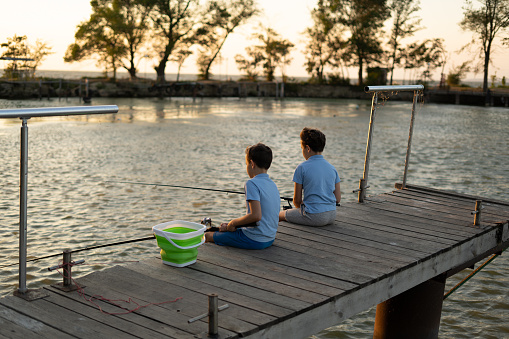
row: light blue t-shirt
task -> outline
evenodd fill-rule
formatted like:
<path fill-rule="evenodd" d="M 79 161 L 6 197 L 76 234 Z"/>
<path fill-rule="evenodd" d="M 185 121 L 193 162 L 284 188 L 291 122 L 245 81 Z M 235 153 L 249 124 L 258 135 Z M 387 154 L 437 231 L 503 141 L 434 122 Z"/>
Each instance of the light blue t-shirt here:
<path fill-rule="evenodd" d="M 248 214 L 250 211 L 248 201 L 252 200 L 260 202 L 262 215 L 259 225 L 255 227 L 246 227 L 242 228 L 243 233 L 252 240 L 259 242 L 267 242 L 275 239 L 279 221 L 280 201 L 280 196 L 276 184 L 270 179 L 268 174 L 262 172 L 246 182 L 245 187 L 246 202 Z"/>
<path fill-rule="evenodd" d="M 293 182 L 303 185 L 303 203 L 305 206 L 304 210 L 308 213 L 319 213 L 336 210 L 335 184 L 341 181 L 336 169 L 321 155 L 314 155 L 309 158 L 298 166 L 294 173 Z"/>

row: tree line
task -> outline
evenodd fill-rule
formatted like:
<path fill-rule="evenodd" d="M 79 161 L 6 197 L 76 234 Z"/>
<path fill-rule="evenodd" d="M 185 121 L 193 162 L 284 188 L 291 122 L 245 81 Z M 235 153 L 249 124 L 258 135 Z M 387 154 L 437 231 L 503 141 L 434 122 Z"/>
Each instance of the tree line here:
<path fill-rule="evenodd" d="M 165 82 L 165 72 L 168 62 L 177 63 L 179 72 L 188 57 L 195 52 L 200 79 L 210 79 L 212 65 L 220 59 L 220 52 L 228 37 L 240 26 L 252 21 L 262 13 L 255 0 L 209 0 L 205 2 L 198 0 L 91 0 L 92 13 L 89 19 L 79 24 L 75 34 L 75 42 L 69 45 L 64 57 L 64 62 L 77 62 L 87 59 L 95 58 L 106 73 L 112 73 L 115 79 L 118 68 L 125 68 L 133 79 L 137 77 L 137 66 L 144 57 L 157 61 L 154 67 L 159 82 Z M 310 81 L 320 83 L 349 83 L 346 73 L 347 67 L 358 67 L 358 85 L 364 84 L 363 74 L 368 67 L 381 67 L 388 70 L 390 85 L 394 80 L 394 69 L 401 68 L 413 74 L 414 78 L 429 80 L 433 71 L 441 66 L 443 78 L 445 65 L 450 57 L 442 39 L 433 38 L 403 44 L 422 28 L 418 13 L 420 9 L 420 0 L 317 0 L 316 6 L 311 11 L 312 25 L 304 29 L 302 34 L 306 43 L 304 51 L 306 61 L 304 66 L 311 77 Z M 472 40 L 464 49 L 471 48 L 479 52 L 479 64 L 467 62 L 453 68 L 448 77 L 450 82 L 459 82 L 467 71 L 483 71 L 484 77 L 483 89 L 487 89 L 488 72 L 496 36 L 501 39 L 502 45 L 509 46 L 509 39 L 506 34 L 509 27 L 509 0 L 477 0 L 479 6 L 475 7 L 471 0 L 465 0 L 464 17 L 459 25 L 462 29 L 472 32 Z M 249 79 L 256 80 L 261 74 L 271 82 L 278 67 L 285 81 L 284 68 L 292 61 L 291 52 L 295 47 L 293 43 L 282 37 L 272 28 L 261 25 L 252 36 L 253 44 L 246 48 L 244 55 L 239 54 L 234 57 L 238 68 Z M 8 49 L 3 55 L 20 53 L 23 48 L 23 37 L 15 37 L 2 46 Z M 39 41 L 39 62 L 50 53 L 50 47 Z"/>

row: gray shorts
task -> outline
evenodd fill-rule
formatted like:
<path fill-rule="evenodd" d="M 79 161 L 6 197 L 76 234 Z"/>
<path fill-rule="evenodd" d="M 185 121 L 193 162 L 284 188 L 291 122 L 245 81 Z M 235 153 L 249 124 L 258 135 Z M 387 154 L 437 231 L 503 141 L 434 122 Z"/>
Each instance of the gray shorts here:
<path fill-rule="evenodd" d="M 310 226 L 323 226 L 331 224 L 335 221 L 336 215 L 336 210 L 318 213 L 306 213 L 304 210 L 304 205 L 300 205 L 302 207 L 298 208 L 289 209 L 285 211 L 285 217 L 286 221 L 297 224 L 305 225 Z"/>

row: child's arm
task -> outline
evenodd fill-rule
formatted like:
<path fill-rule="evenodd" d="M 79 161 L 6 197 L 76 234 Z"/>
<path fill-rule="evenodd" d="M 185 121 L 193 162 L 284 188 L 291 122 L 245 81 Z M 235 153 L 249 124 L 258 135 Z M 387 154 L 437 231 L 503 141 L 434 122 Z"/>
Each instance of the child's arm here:
<path fill-rule="evenodd" d="M 340 183 L 339 182 L 335 184 L 335 189 L 334 194 L 336 198 L 336 202 L 337 204 L 340 203 L 341 199 Z"/>
<path fill-rule="evenodd" d="M 300 207 L 302 203 L 302 184 L 295 183 L 294 186 L 294 192 L 293 203 L 296 208 L 300 208 Z"/>
<path fill-rule="evenodd" d="M 250 213 L 230 221 L 227 226 L 227 231 L 231 232 L 235 231 L 237 227 L 244 225 L 251 224 L 255 223 L 261 220 L 262 216 L 262 213 L 260 201 L 254 200 L 248 200 L 249 205 Z"/>

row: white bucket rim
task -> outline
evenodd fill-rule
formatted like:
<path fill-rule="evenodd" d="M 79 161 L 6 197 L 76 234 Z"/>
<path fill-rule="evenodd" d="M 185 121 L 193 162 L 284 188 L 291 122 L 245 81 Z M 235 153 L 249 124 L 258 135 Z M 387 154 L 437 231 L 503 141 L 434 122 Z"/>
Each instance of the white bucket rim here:
<path fill-rule="evenodd" d="M 156 225 L 152 227 L 153 232 L 157 235 L 164 237 L 167 239 L 171 236 L 171 239 L 180 240 L 184 240 L 196 237 L 203 235 L 206 228 L 206 226 L 201 224 L 187 221 L 179 220 L 175 220 L 173 221 L 167 222 Z M 166 232 L 163 230 L 172 227 L 185 227 L 193 229 L 196 229 L 196 231 L 181 234 L 179 233 Z"/>

